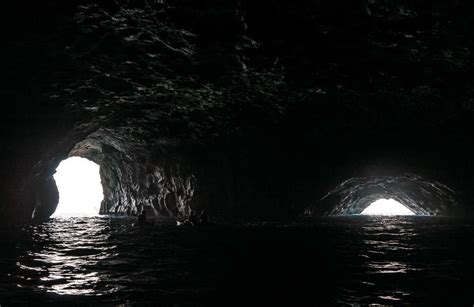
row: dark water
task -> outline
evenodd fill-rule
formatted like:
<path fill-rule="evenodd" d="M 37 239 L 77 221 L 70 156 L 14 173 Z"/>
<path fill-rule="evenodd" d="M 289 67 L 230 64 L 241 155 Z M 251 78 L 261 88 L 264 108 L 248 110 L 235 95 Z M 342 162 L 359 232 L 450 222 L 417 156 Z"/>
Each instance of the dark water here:
<path fill-rule="evenodd" d="M 383 218 L 354 216 L 311 220 L 289 225 L 281 224 L 230 225 L 201 229 L 177 228 L 173 222 L 162 221 L 159 226 L 143 229 L 132 227 L 133 220 L 126 218 L 110 218 L 54 219 L 43 224 L 19 226 L 16 230 L 1 230 L 0 277 L 0 304 L 33 302 L 47 304 L 109 304 L 160 303 L 164 305 L 323 305 L 366 304 L 469 305 L 474 304 L 474 224 L 467 220 L 437 217 L 407 217 Z"/>

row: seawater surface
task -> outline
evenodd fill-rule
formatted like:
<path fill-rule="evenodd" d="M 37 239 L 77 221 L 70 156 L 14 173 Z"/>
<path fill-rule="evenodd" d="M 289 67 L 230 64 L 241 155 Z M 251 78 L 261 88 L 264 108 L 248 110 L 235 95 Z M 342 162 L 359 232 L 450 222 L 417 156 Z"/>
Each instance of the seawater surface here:
<path fill-rule="evenodd" d="M 151 303 L 167 305 L 321 305 L 398 304 L 437 305 L 474 304 L 474 224 L 470 220 L 440 217 L 380 217 L 352 216 L 348 217 L 331 217 L 301 221 L 296 223 L 262 223 L 191 228 L 176 227 L 175 222 L 170 220 L 157 220 L 157 226 L 142 228 L 133 227 L 133 218 L 96 217 L 90 218 L 51 219 L 47 222 L 0 230 L 1 249 L 0 256 L 0 304 L 31 303 L 56 304 L 134 304 Z"/>

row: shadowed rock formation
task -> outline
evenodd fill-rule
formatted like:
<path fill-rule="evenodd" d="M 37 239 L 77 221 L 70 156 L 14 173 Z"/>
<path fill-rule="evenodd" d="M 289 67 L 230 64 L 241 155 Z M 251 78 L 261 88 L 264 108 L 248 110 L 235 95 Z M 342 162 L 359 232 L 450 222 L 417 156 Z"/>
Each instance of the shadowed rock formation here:
<path fill-rule="evenodd" d="M 386 198 L 391 198 L 402 204 L 413 212 L 418 215 L 447 215 L 455 213 L 456 205 L 455 194 L 453 190 L 446 186 L 438 182 L 431 182 L 417 176 L 409 175 L 397 177 L 378 177 L 356 178 L 348 179 L 339 185 L 322 198 L 322 202 L 306 209 L 305 214 L 310 216 L 323 214 L 332 215 L 342 215 L 359 214 L 372 203 L 379 199 Z"/>
<path fill-rule="evenodd" d="M 330 189 L 348 178 L 365 176 L 366 169 L 392 167 L 443 183 L 453 188 L 461 205 L 467 205 L 474 197 L 470 187 L 474 181 L 472 157 L 473 105 L 472 51 L 473 18 L 467 13 L 474 6 L 468 1 L 383 1 L 302 1 L 298 4 L 280 0 L 246 1 L 131 0 L 68 2 L 52 0 L 34 4 L 26 10 L 20 4 L 10 3 L 6 7 L 4 45 L 1 61 L 5 79 L 0 88 L 4 109 L 2 113 L 0 216 L 8 220 L 48 217 L 54 210 L 57 191 L 52 186 L 54 170 L 69 154 L 86 157 L 100 164 L 105 196 L 101 211 L 122 213 L 146 207 L 161 215 L 186 215 L 192 209 L 206 208 L 211 215 L 229 217 L 264 218 L 297 216 L 327 193 Z"/>

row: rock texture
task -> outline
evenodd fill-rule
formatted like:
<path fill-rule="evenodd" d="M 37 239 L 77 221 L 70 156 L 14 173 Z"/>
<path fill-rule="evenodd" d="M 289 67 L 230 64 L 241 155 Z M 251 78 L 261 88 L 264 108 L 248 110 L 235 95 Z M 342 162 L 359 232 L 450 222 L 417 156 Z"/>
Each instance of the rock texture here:
<path fill-rule="evenodd" d="M 427 181 L 420 177 L 407 174 L 409 175 L 397 177 L 376 177 L 354 178 L 345 181 L 332 190 L 322 198 L 322 202 L 306 209 L 305 214 L 309 216 L 325 214 L 328 215 L 342 215 L 359 214 L 372 203 L 379 199 L 387 199 L 391 198 L 402 204 L 413 212 L 418 215 L 446 215 L 453 214 L 456 210 L 457 205 L 454 191 L 450 188 L 438 182 L 433 182 Z"/>
<path fill-rule="evenodd" d="M 460 203 L 469 210 L 468 202 L 474 198 L 471 188 L 474 181 L 471 144 L 473 135 L 473 22 L 471 1 L 461 0 L 452 2 L 416 0 L 356 1 L 303 0 L 298 4 L 277 0 L 247 1 L 133 0 L 69 2 L 50 0 L 27 7 L 12 2 L 6 6 L 4 45 L 1 63 L 6 81 L 0 85 L 2 101 L 6 102 L 2 116 L 0 215 L 5 220 L 42 218 L 54 211 L 56 193 L 51 184 L 54 171 L 60 161 L 71 154 L 86 157 L 100 164 L 105 197 L 101 212 L 121 214 L 144 207 L 158 215 L 187 215 L 191 209 L 207 208 L 214 216 L 256 218 L 295 217 L 323 197 L 330 189 L 348 178 L 365 176 L 368 170 L 394 168 L 419 175 L 429 182 L 441 182 L 453 188 Z"/>

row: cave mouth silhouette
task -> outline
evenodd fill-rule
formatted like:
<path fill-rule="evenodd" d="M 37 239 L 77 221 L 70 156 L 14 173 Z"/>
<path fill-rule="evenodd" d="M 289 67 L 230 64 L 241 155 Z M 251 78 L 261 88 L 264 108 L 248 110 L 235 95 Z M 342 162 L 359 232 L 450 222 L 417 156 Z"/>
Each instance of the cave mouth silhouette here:
<path fill-rule="evenodd" d="M 79 157 L 71 157 L 62 161 L 57 168 L 54 176 L 59 192 L 59 202 L 55 211 L 51 217 L 89 217 L 98 215 L 102 201 L 104 197 L 100 174 L 100 166 L 97 164 L 87 159 Z"/>
<path fill-rule="evenodd" d="M 392 198 L 386 199 L 388 198 L 382 198 L 373 202 L 363 210 L 360 214 L 363 215 L 389 216 L 405 216 L 416 215 L 414 212 L 399 202 Z"/>
<path fill-rule="evenodd" d="M 361 215 L 371 204 L 376 203 L 379 208 L 382 204 L 376 201 L 383 200 L 387 206 L 387 200 L 389 205 L 405 209 L 401 212 L 388 212 L 389 215 L 404 214 L 430 216 L 450 216 L 462 213 L 459 209 L 457 197 L 455 190 L 441 182 L 431 179 L 410 173 L 405 173 L 398 175 L 353 177 L 345 180 L 334 187 L 318 201 L 305 208 L 304 216 L 334 216 Z M 377 212 L 379 214 L 388 215 L 383 212 Z"/>

